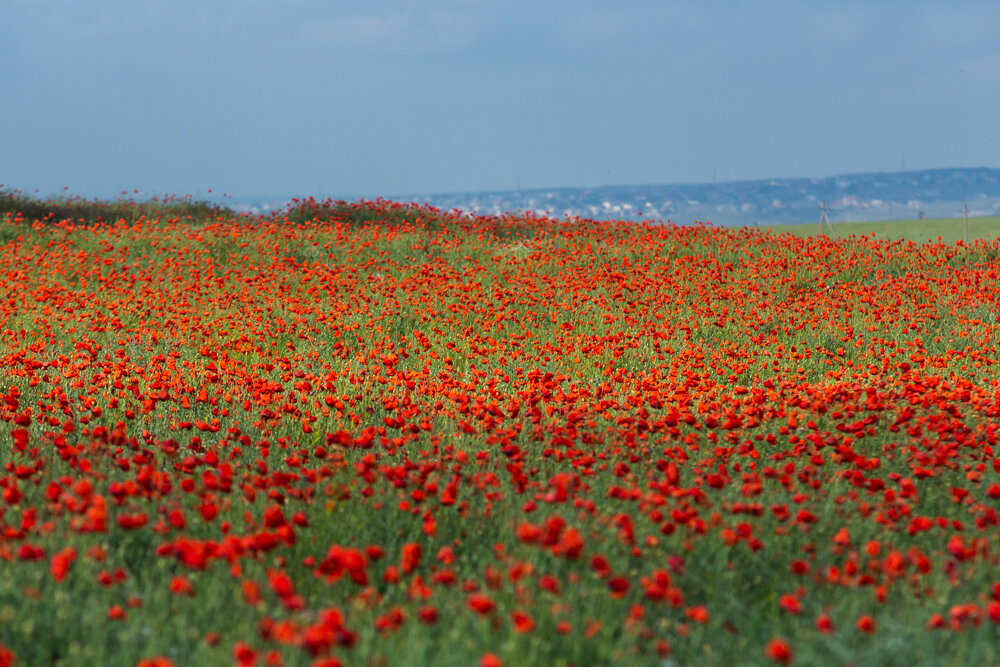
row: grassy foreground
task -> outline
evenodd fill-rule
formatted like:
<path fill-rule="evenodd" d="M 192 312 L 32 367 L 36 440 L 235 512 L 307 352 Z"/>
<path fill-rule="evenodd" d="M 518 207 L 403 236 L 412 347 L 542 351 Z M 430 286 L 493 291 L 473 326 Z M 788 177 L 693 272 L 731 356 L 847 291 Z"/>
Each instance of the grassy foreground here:
<path fill-rule="evenodd" d="M 954 218 L 865 222 L 843 222 L 833 223 L 836 237 L 867 236 L 885 240 L 909 240 L 917 243 L 934 242 L 953 244 L 965 237 L 964 219 L 959 217 Z M 968 239 L 970 243 L 977 240 L 990 242 L 1000 238 L 1000 217 L 994 216 L 969 217 L 968 226 Z M 773 226 L 768 229 L 773 233 L 789 233 L 798 236 L 810 236 L 818 234 L 818 223 L 809 224 L 781 225 Z M 834 236 L 826 227 L 824 234 Z"/>
<path fill-rule="evenodd" d="M 272 218 L 165 209 L 96 221 L 6 213 L 0 223 L 0 548 L 0 663 L 34 665 L 381 665 L 994 664 L 1000 661 L 1000 495 L 997 271 L 1000 244 L 908 244 L 858 236 L 842 241 L 733 229 L 555 221 L 528 215 L 472 218 L 382 201 L 353 204 L 308 201 Z"/>

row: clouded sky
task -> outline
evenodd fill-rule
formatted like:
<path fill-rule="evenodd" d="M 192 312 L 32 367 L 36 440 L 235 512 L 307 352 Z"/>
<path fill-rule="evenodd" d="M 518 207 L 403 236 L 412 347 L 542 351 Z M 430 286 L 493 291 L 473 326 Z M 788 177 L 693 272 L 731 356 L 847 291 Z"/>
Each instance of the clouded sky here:
<path fill-rule="evenodd" d="M 697 182 L 961 166 L 1000 166 L 1000 2 L 756 0 L 752 2 L 549 0 L 231 0 L 0 0 L 0 183 L 7 189 L 113 197 L 125 188 L 146 196 L 165 194 L 302 195 L 365 197 L 544 187 Z"/>

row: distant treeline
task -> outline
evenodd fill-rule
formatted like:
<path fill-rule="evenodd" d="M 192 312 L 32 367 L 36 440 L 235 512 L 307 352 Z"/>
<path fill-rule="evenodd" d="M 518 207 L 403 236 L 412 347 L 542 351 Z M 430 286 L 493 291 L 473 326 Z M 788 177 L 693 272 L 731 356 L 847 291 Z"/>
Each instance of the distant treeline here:
<path fill-rule="evenodd" d="M 79 224 L 113 223 L 123 220 L 131 222 L 143 216 L 147 217 L 169 215 L 173 217 L 196 218 L 224 215 L 237 215 L 234 211 L 220 204 L 170 196 L 143 201 L 124 199 L 109 201 L 76 197 L 36 198 L 17 191 L 0 191 L 0 216 L 19 217 L 25 221 L 60 222 L 69 220 Z"/>
<path fill-rule="evenodd" d="M 54 223 L 69 221 L 81 225 L 112 224 L 122 221 L 131 223 L 143 218 L 176 218 L 193 221 L 248 216 L 222 204 L 183 197 L 170 196 L 142 201 L 123 199 L 111 201 L 70 197 L 38 198 L 16 191 L 0 190 L 0 221 L 27 223 L 39 222 Z M 312 221 L 344 223 L 351 226 L 407 224 L 435 227 L 440 225 L 446 216 L 432 207 L 398 203 L 381 200 L 354 202 L 327 199 L 318 200 L 310 198 L 293 199 L 288 206 L 262 217 L 300 224 Z"/>

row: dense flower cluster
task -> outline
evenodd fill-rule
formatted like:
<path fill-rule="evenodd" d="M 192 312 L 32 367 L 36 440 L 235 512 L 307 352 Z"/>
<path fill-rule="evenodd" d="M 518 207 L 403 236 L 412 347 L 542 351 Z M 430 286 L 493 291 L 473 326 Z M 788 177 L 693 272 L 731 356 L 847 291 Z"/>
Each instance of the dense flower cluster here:
<path fill-rule="evenodd" d="M 763 662 L 885 662 L 945 649 L 965 660 L 996 661 L 1000 618 L 1000 463 L 997 459 L 1000 247 L 796 238 L 747 230 L 550 220 L 526 214 L 478 218 L 379 201 L 348 206 L 306 201 L 283 217 L 149 217 L 95 225 L 9 216 L 0 222 L 0 464 L 0 664 L 316 664 L 412 661 L 499 664 L 719 662 L 732 655 Z"/>

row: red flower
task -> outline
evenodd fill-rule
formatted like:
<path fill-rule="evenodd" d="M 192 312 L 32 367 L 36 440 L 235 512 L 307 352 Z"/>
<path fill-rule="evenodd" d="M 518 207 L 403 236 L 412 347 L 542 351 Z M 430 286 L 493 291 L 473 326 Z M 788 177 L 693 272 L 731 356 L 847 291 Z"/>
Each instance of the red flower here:
<path fill-rule="evenodd" d="M 485 653 L 481 658 L 480 663 L 480 667 L 503 667 L 503 661 L 499 657 L 492 653 Z"/>
<path fill-rule="evenodd" d="M 773 638 L 767 644 L 764 652 L 766 657 L 771 660 L 780 664 L 790 664 L 794 658 L 794 653 L 788 642 L 782 638 Z"/>
<path fill-rule="evenodd" d="M 273 529 L 286 524 L 287 522 L 281 507 L 277 505 L 271 505 L 265 509 L 264 516 L 264 523 L 265 527 Z"/>
<path fill-rule="evenodd" d="M 195 589 L 189 580 L 183 576 L 176 576 L 171 579 L 170 590 L 172 594 L 194 596 L 195 594 Z"/>
<path fill-rule="evenodd" d="M 561 535 L 557 544 L 551 548 L 554 554 L 560 555 L 568 559 L 573 560 L 579 558 L 584 546 L 584 542 L 582 536 L 576 529 L 569 527 L 564 530 Z"/>
<path fill-rule="evenodd" d="M 234 646 L 232 652 L 234 659 L 239 667 L 253 667 L 257 661 L 257 652 L 251 647 L 243 641 L 238 641 Z"/>
<path fill-rule="evenodd" d="M 866 614 L 859 617 L 856 623 L 857 630 L 867 633 L 874 633 L 876 629 L 876 624 L 874 620 L 871 616 Z"/>
<path fill-rule="evenodd" d="M 205 522 L 211 522 L 217 516 L 219 509 L 217 504 L 211 501 L 206 501 L 201 504 L 199 509 L 202 517 Z"/>
<path fill-rule="evenodd" d="M 50 571 L 53 578 L 58 582 L 63 581 L 73 563 L 77 557 L 77 553 L 74 547 L 67 547 L 52 556 L 50 563 Z"/>
<path fill-rule="evenodd" d="M 558 594 L 560 590 L 560 585 L 558 579 L 549 575 L 544 575 L 539 580 L 539 587 L 553 594 Z"/>
<path fill-rule="evenodd" d="M 468 605 L 472 610 L 481 615 L 487 615 L 496 607 L 496 603 L 489 597 L 480 593 L 472 593 L 467 600 Z"/>
<path fill-rule="evenodd" d="M 406 619 L 406 615 L 402 608 L 398 606 L 394 606 L 385 613 L 375 619 L 375 625 L 376 629 L 382 632 L 391 632 L 396 630 L 402 626 Z"/>
<path fill-rule="evenodd" d="M 611 572 L 611 568 L 609 563 L 603 555 L 599 554 L 592 557 L 591 564 L 592 569 L 602 578 L 607 577 Z"/>
<path fill-rule="evenodd" d="M 280 597 L 287 597 L 294 594 L 294 587 L 291 578 L 284 572 L 276 570 L 270 570 L 268 573 L 269 582 L 273 591 Z"/>
<path fill-rule="evenodd" d="M 249 605 L 254 606 L 262 602 L 259 585 L 255 582 L 250 580 L 244 580 L 241 585 L 244 598 L 244 601 Z"/>
<path fill-rule="evenodd" d="M 438 610 L 432 606 L 424 606 L 419 609 L 418 614 L 419 620 L 425 624 L 432 625 L 438 620 L 439 616 Z"/>
<path fill-rule="evenodd" d="M 513 611 L 511 617 L 515 631 L 521 633 L 526 633 L 531 631 L 535 628 L 535 624 L 531 616 L 524 612 L 520 611 Z"/>
<path fill-rule="evenodd" d="M 786 594 L 779 597 L 779 607 L 786 612 L 793 615 L 798 615 L 801 611 L 801 601 L 794 595 Z"/>
<path fill-rule="evenodd" d="M 707 609 L 704 605 L 696 605 L 685 610 L 685 615 L 691 620 L 696 623 L 705 624 L 710 620 L 710 615 Z"/>
<path fill-rule="evenodd" d="M 422 548 L 420 544 L 411 542 L 403 545 L 400 566 L 404 574 L 410 574 L 418 567 L 422 557 Z"/>
<path fill-rule="evenodd" d="M 130 530 L 139 528 L 147 524 L 148 519 L 146 514 L 141 512 L 130 514 L 119 514 L 116 520 L 118 525 L 125 530 Z"/>
<path fill-rule="evenodd" d="M 155 657 L 143 659 L 136 663 L 136 667 L 175 667 L 175 663 L 169 658 L 165 656 L 157 656 Z M 0 656 L 0 667 L 5 667 L 9 664 L 13 666 L 13 662 L 5 663 Z"/>
<path fill-rule="evenodd" d="M 517 538 L 521 541 L 527 543 L 532 543 L 536 542 L 542 537 L 543 533 L 542 528 L 534 524 L 524 522 L 519 524 L 517 530 Z"/>
<path fill-rule="evenodd" d="M 834 626 L 832 621 L 829 616 L 825 614 L 821 614 L 817 619 L 815 624 L 818 631 L 825 634 L 831 634 L 834 630 Z"/>
<path fill-rule="evenodd" d="M 620 577 L 613 577 L 608 580 L 608 586 L 611 592 L 611 596 L 616 599 L 624 597 L 630 587 L 628 579 L 618 576 Z"/>

